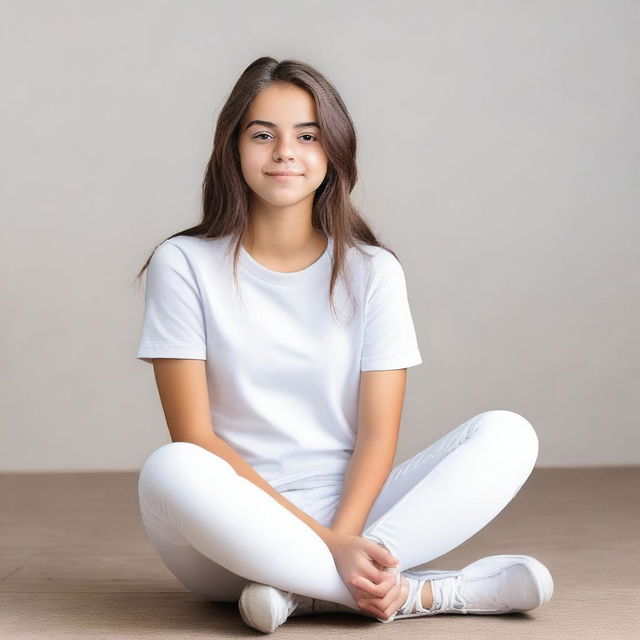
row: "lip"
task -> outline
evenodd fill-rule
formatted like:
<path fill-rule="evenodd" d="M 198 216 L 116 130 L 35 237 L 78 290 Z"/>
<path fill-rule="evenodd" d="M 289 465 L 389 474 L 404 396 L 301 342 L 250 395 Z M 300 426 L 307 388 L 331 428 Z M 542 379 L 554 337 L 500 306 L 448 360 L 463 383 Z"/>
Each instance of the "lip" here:
<path fill-rule="evenodd" d="M 302 174 L 267 174 L 267 176 L 279 182 L 289 182 L 294 181 L 296 177 L 302 177 Z"/>
<path fill-rule="evenodd" d="M 280 171 L 276 172 L 267 172 L 267 175 L 274 177 L 277 176 L 300 176 L 304 175 L 302 173 L 298 173 L 291 171 Z"/>

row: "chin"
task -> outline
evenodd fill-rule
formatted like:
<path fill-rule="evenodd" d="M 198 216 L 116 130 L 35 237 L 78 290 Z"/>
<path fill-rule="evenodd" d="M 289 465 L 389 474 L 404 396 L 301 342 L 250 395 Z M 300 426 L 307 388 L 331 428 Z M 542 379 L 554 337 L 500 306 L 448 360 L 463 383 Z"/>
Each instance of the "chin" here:
<path fill-rule="evenodd" d="M 270 196 L 272 197 L 263 197 L 264 200 L 274 206 L 278 206 L 282 207 L 291 206 L 295 205 L 305 200 L 309 197 L 313 195 L 313 193 L 307 194 L 282 194 L 281 198 Z"/>

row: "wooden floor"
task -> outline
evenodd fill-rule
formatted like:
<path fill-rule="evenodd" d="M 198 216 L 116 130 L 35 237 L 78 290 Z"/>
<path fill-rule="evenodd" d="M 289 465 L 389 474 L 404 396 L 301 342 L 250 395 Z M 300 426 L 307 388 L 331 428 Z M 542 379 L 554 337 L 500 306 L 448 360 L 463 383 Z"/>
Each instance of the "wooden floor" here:
<path fill-rule="evenodd" d="M 185 589 L 162 564 L 144 530 L 138 515 L 135 473 L 93 474 L 0 474 L 0 637 L 4 640 L 28 638 L 62 639 L 123 638 L 215 638 L 256 637 L 265 635 L 243 625 L 236 603 L 211 603 Z M 531 554 L 550 568 L 556 589 L 551 601 L 530 612 L 498 616 L 444 615 L 428 618 L 409 618 L 383 625 L 371 618 L 344 613 L 320 614 L 290 618 L 274 635 L 284 638 L 375 638 L 556 639 L 640 639 L 640 467 L 579 469 L 535 469 L 524 487 L 496 519 L 459 547 L 430 564 L 437 569 L 457 569 L 482 556 L 506 553 Z"/>

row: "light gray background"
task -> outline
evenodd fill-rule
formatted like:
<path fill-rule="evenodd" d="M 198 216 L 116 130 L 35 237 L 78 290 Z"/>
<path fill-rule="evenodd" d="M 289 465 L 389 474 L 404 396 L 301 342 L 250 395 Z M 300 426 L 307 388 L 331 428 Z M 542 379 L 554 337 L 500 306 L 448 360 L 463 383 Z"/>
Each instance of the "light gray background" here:
<path fill-rule="evenodd" d="M 306 60 L 327 75 L 341 93 L 358 129 L 360 180 L 354 198 L 382 240 L 396 249 L 405 269 L 424 364 L 410 369 L 397 463 L 477 413 L 491 409 L 511 409 L 530 419 L 540 438 L 539 466 L 623 465 L 640 463 L 638 332 L 639 320 L 639 3 L 625 0 L 579 1 L 306 2 L 282 5 L 259 2 L 1 2 L 2 151 L 2 417 L 0 465 L 3 470 L 137 470 L 151 451 L 169 440 L 150 364 L 135 360 L 144 300 L 133 278 L 156 243 L 199 220 L 200 186 L 219 109 L 242 70 L 259 55 Z"/>

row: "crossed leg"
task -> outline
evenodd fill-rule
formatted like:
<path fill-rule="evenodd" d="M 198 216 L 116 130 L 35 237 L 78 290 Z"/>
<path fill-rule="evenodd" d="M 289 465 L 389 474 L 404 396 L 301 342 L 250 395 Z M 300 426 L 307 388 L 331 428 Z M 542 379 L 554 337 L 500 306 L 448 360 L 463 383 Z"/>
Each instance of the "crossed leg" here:
<path fill-rule="evenodd" d="M 314 531 L 256 485 L 237 473 L 225 460 L 196 444 L 177 442 L 162 446 L 149 456 L 141 469 L 138 485 L 141 514 L 144 525 L 165 564 L 188 589 L 216 601 L 237 600 L 248 580 L 318 599 L 332 601 L 360 610 L 342 581 L 327 546 Z M 461 544 L 490 522 L 515 496 L 533 470 L 538 452 L 538 440 L 532 425 L 519 414 L 504 409 L 479 413 L 392 470 L 371 509 L 362 536 L 385 546 L 399 559 L 398 572 L 431 561 Z"/>

